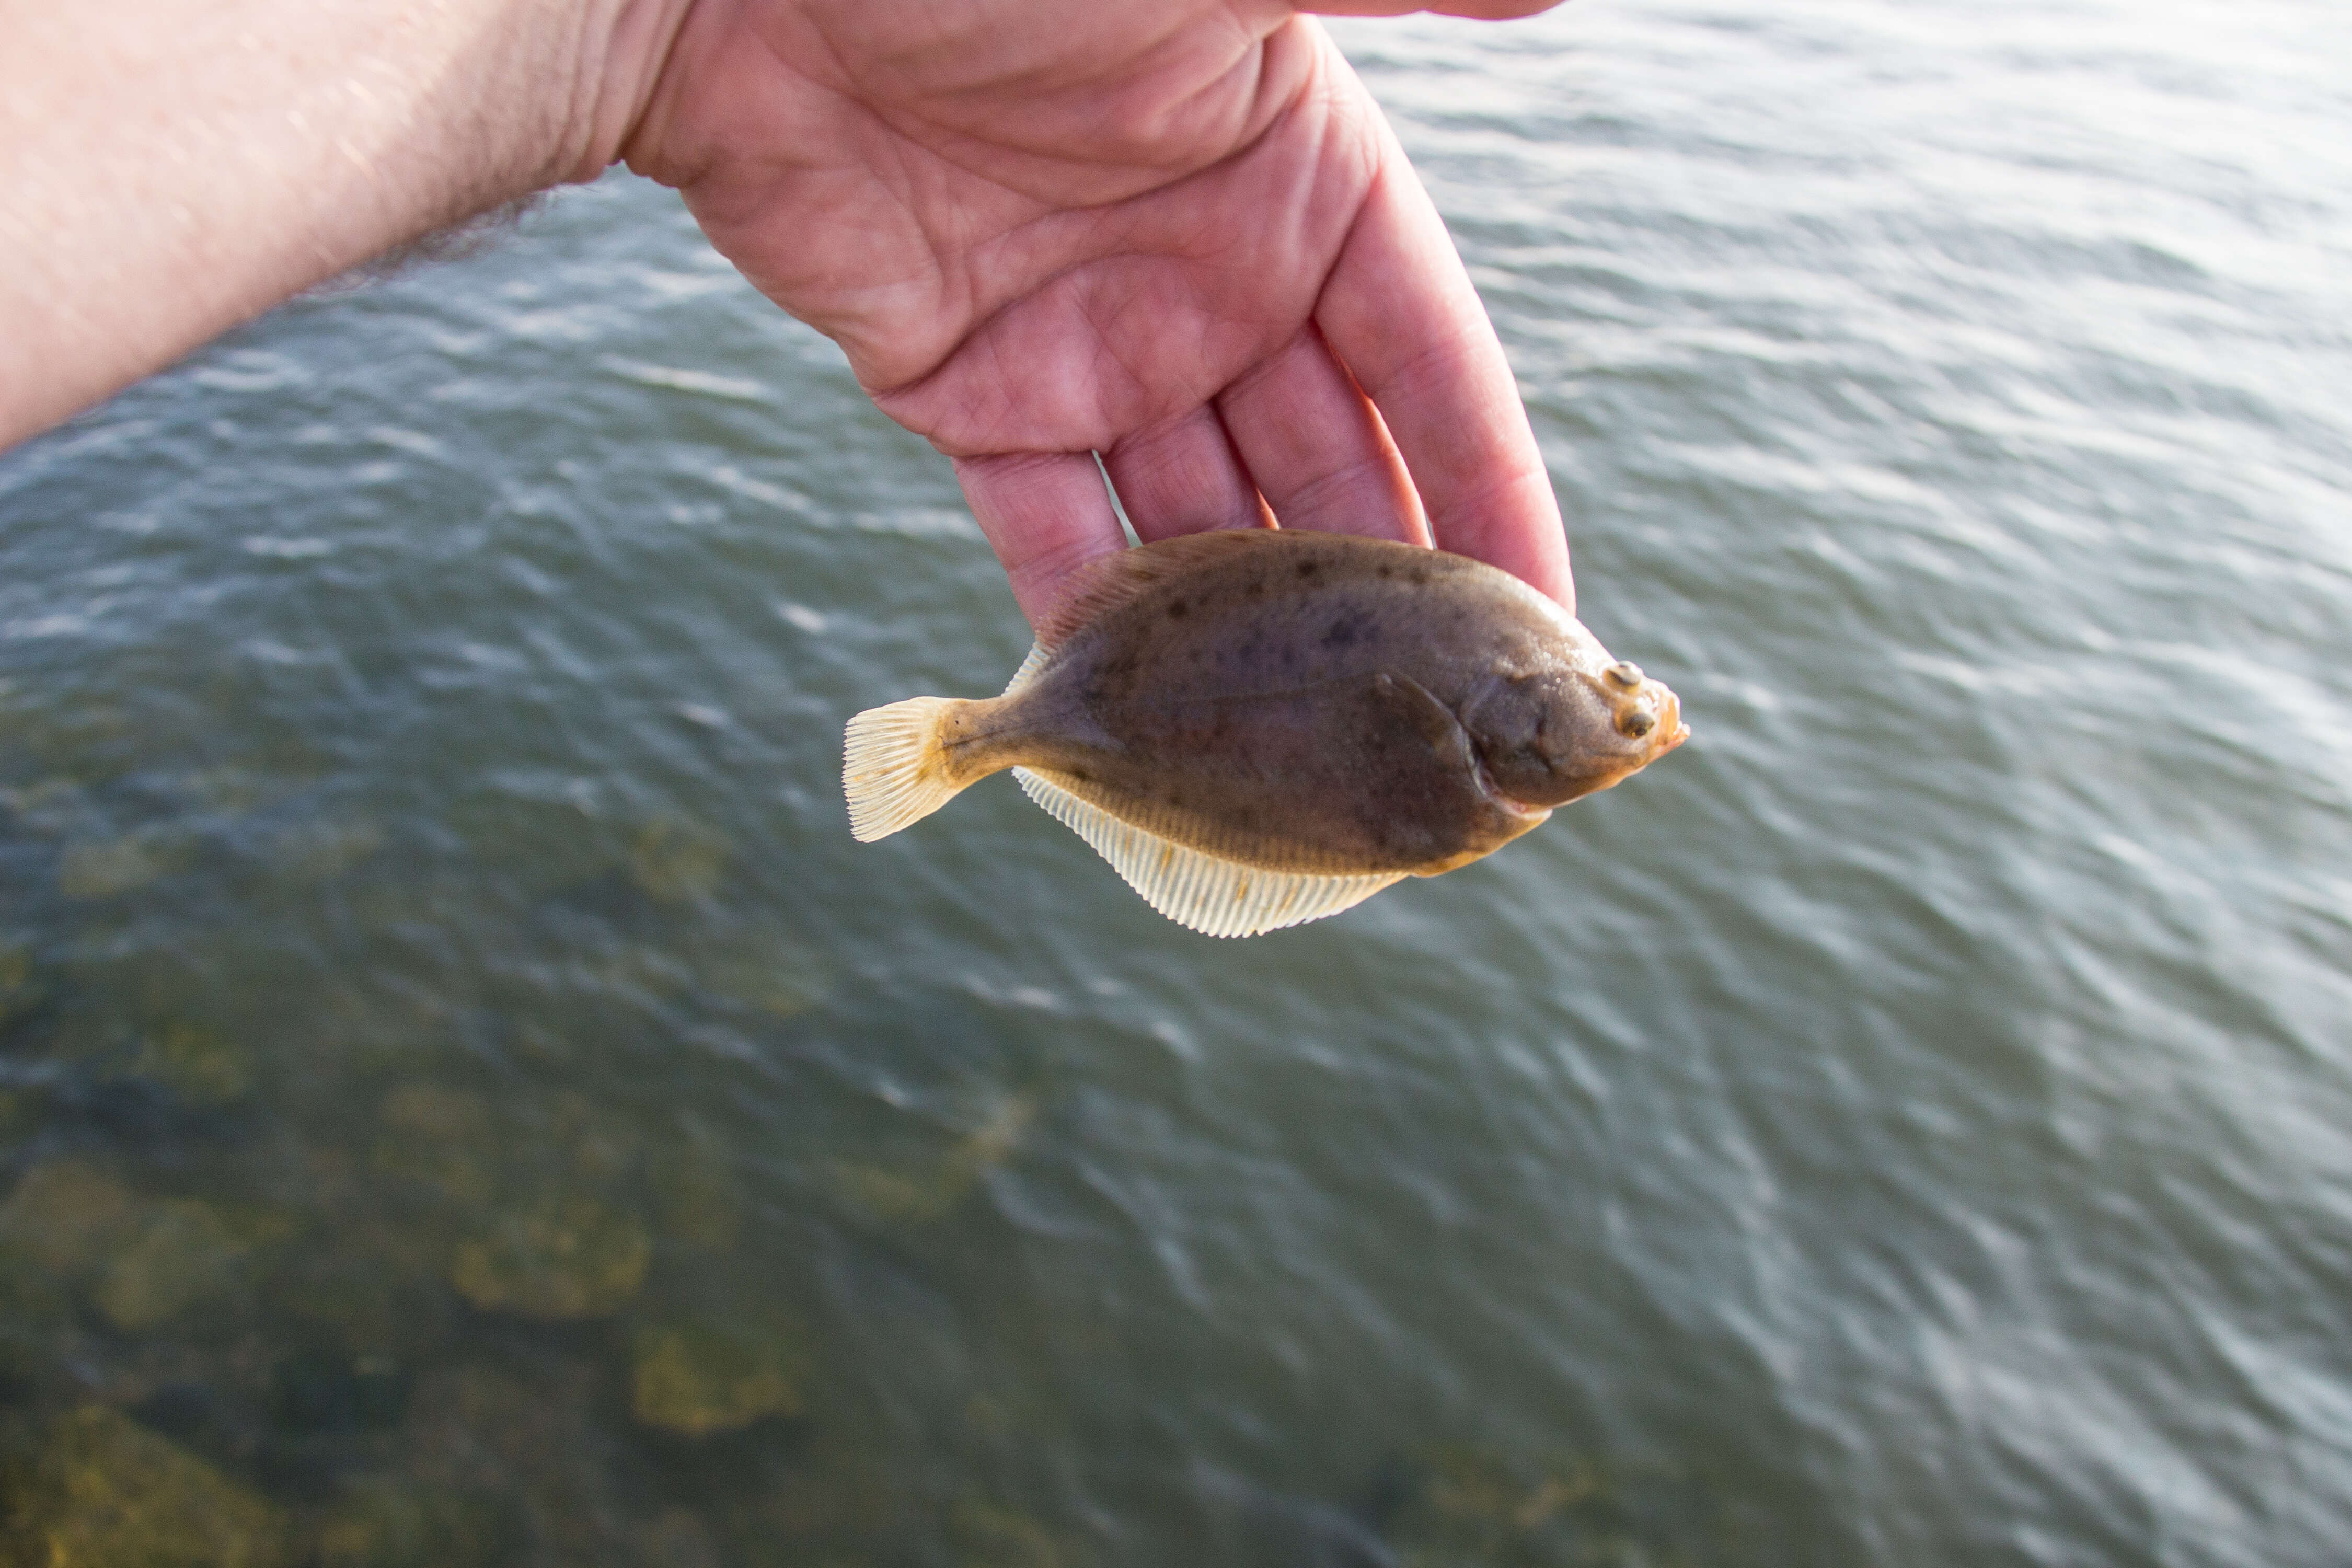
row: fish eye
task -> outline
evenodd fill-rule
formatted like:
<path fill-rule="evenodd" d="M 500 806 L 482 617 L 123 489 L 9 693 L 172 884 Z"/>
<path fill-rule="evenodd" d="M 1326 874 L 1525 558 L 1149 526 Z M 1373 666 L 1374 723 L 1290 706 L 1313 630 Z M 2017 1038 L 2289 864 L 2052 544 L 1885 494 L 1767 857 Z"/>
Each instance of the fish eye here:
<path fill-rule="evenodd" d="M 1624 715 L 1620 723 L 1621 731 L 1631 738 L 1639 739 L 1645 736 L 1654 728 L 1656 721 L 1655 716 L 1645 709 L 1634 709 Z"/>
<path fill-rule="evenodd" d="M 1624 689 L 1630 690 L 1638 688 L 1643 683 L 1644 677 L 1639 666 L 1630 661 L 1619 661 L 1609 668 L 1605 673 L 1612 683 Z"/>

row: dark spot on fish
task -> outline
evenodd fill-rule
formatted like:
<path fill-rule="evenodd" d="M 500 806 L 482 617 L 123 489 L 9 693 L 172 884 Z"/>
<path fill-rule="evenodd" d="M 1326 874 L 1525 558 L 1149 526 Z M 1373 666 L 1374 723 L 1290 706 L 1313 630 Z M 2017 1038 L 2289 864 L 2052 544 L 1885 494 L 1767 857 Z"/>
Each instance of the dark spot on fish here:
<path fill-rule="evenodd" d="M 1189 607 L 1185 600 L 1180 598 L 1171 601 L 1167 609 L 1167 616 L 1171 620 L 1183 618 Z"/>
<path fill-rule="evenodd" d="M 1313 578 L 1318 568 L 1318 564 L 1313 561 L 1300 562 L 1297 568 L 1297 575 L 1302 579 Z"/>
<path fill-rule="evenodd" d="M 1339 648 L 1350 646 L 1358 640 L 1363 629 L 1360 618 L 1344 615 L 1332 622 L 1320 639 L 1321 646 L 1326 648 Z"/>

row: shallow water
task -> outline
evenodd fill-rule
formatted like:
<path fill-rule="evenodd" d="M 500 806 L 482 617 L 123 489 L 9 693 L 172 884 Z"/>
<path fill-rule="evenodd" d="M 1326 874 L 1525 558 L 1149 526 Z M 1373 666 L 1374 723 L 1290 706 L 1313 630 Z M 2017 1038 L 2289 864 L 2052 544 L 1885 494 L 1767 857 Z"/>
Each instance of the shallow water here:
<path fill-rule="evenodd" d="M 2352 1531 L 2352 37 L 2323 5 L 1594 4 L 1502 30 L 1426 20 L 1339 29 L 1433 186 L 1503 331 L 1570 519 L 1587 621 L 1682 691 L 1698 737 L 1660 768 L 1480 865 L 1311 928 L 1234 945 L 1171 927 L 1002 780 L 884 846 L 855 847 L 837 795 L 838 726 L 855 709 L 920 690 L 982 690 L 1028 638 L 941 460 L 869 409 L 831 346 L 754 298 L 660 190 L 621 177 L 560 200 L 490 255 L 283 310 L 0 462 L 0 1383 L 12 1526 L 146 1562 L 91 1499 L 140 1489 L 158 1530 L 251 1563 L 755 1564 L 2325 1563 Z"/>

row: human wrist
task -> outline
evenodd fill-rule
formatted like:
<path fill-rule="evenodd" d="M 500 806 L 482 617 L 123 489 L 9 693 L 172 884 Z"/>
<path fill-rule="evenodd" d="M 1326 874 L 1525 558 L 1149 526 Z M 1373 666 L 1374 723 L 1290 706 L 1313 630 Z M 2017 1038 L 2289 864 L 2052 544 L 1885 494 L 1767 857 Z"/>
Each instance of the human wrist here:
<path fill-rule="evenodd" d="M 557 152 L 548 177 L 562 183 L 592 183 L 620 158 L 648 109 L 689 13 L 698 0 L 606 0 L 583 23 L 578 46 L 580 99 L 568 117 L 564 143 Z"/>

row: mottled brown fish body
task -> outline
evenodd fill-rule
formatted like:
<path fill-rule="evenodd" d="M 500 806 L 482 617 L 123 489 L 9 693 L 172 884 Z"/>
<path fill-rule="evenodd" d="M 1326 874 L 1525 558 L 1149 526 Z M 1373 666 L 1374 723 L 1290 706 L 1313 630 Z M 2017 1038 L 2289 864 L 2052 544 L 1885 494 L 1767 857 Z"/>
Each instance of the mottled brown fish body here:
<path fill-rule="evenodd" d="M 1276 877 L 1365 880 L 1437 873 L 1483 856 L 1543 820 L 1552 806 L 1616 783 L 1685 735 L 1674 694 L 1612 658 L 1575 618 L 1507 574 L 1455 555 L 1349 536 L 1273 530 L 1203 534 L 1142 547 L 1104 563 L 1039 636 L 1040 650 L 1003 697 L 926 710 L 936 784 L 949 793 L 1006 767 L 1024 769 L 1024 786 L 1084 833 L 1065 805 L 1040 795 L 1038 781 L 1165 845 Z M 860 837 L 892 831 L 869 811 Z"/>

